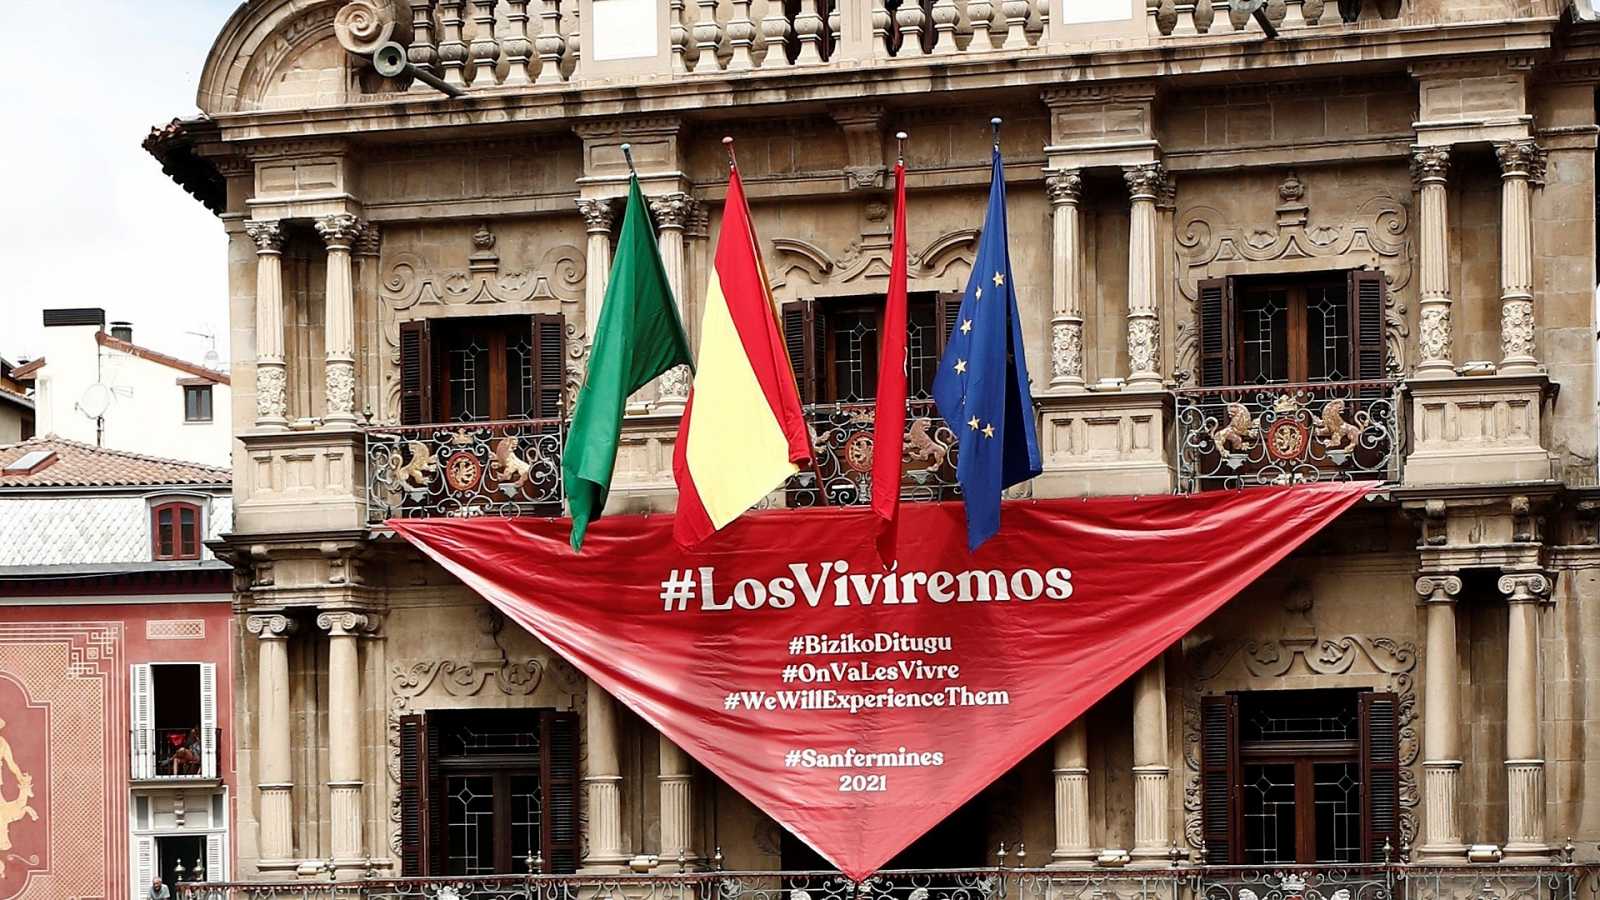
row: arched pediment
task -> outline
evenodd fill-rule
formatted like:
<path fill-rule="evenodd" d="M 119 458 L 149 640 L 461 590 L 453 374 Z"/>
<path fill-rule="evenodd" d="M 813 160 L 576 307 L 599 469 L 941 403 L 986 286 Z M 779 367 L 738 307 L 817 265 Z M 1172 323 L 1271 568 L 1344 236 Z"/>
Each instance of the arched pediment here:
<path fill-rule="evenodd" d="M 334 32 L 334 18 L 343 0 L 258 0 L 242 4 L 224 26 L 209 52 L 201 77 L 196 101 L 203 113 L 215 115 L 281 105 L 286 108 L 319 104 L 310 98 L 343 90 L 347 64 Z M 292 90 L 280 93 L 281 104 L 271 103 L 275 87 L 279 87 L 293 80 Z"/>

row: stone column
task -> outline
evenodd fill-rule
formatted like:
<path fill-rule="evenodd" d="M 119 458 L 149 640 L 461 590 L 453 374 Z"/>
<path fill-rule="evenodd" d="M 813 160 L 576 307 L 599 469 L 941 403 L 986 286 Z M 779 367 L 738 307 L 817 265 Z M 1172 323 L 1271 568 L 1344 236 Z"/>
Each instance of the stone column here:
<path fill-rule="evenodd" d="M 350 248 L 363 229 L 362 221 L 350 214 L 334 214 L 317 219 L 316 228 L 327 246 L 327 261 L 324 329 L 325 355 L 325 423 L 334 426 L 355 425 L 354 330 L 354 297 Z"/>
<path fill-rule="evenodd" d="M 1545 161 L 1543 152 L 1532 139 L 1495 144 L 1495 150 L 1502 172 L 1501 251 L 1501 327 L 1502 359 L 1498 370 L 1503 374 L 1527 374 L 1537 371 L 1534 306 L 1532 288 L 1532 253 L 1531 186 L 1543 182 Z"/>
<path fill-rule="evenodd" d="M 1424 743 L 1425 803 L 1424 840 L 1418 855 L 1425 861 L 1462 861 L 1466 852 L 1457 800 L 1461 767 L 1459 677 L 1456 638 L 1456 598 L 1462 587 L 1461 579 L 1454 574 L 1432 573 L 1420 576 L 1414 585 L 1427 608 L 1426 671 L 1424 702 Z"/>
<path fill-rule="evenodd" d="M 612 252 L 611 233 L 614 217 L 610 201 L 579 199 L 576 204 L 586 224 L 587 238 L 585 293 L 585 343 L 592 347 L 610 273 Z"/>
<path fill-rule="evenodd" d="M 255 372 L 256 382 L 256 427 L 264 429 L 284 429 L 287 424 L 286 375 L 284 352 L 283 298 L 281 253 L 285 235 L 281 221 L 246 221 L 245 230 L 258 247 L 255 332 L 256 348 Z"/>
<path fill-rule="evenodd" d="M 650 206 L 658 228 L 658 242 L 667 276 L 681 319 L 684 311 L 684 299 L 686 280 L 685 227 L 694 214 L 698 203 L 690 194 L 679 192 L 650 199 Z M 656 409 L 662 413 L 681 414 L 687 399 L 689 390 L 689 371 L 687 367 L 679 366 L 663 374 L 659 381 L 659 398 Z"/>
<path fill-rule="evenodd" d="M 687 866 L 696 856 L 694 845 L 693 762 L 685 752 L 664 735 L 659 735 L 660 829 L 660 863 L 670 870 L 676 870 L 680 860 Z"/>
<path fill-rule="evenodd" d="M 355 299 L 356 326 L 364 337 L 360 361 L 356 368 L 358 389 L 356 398 L 357 408 L 364 411 L 382 409 L 384 400 L 381 379 L 373 373 L 383 372 L 381 308 L 380 296 L 382 279 L 379 267 L 383 231 L 379 225 L 368 222 L 354 244 L 352 250 L 356 263 L 357 277 Z"/>
<path fill-rule="evenodd" d="M 363 786 L 360 758 L 362 743 L 359 638 L 370 627 L 368 616 L 355 612 L 324 612 L 316 618 L 317 626 L 329 634 L 328 678 L 328 732 L 329 752 L 328 763 L 331 839 L 331 852 L 336 869 L 360 869 L 365 863 L 362 810 Z"/>
<path fill-rule="evenodd" d="M 1134 702 L 1134 814 L 1135 840 L 1131 855 L 1137 865 L 1166 865 L 1171 844 L 1168 823 L 1168 803 L 1167 728 L 1164 659 L 1159 656 L 1136 675 Z"/>
<path fill-rule="evenodd" d="M 1542 572 L 1509 572 L 1499 579 L 1498 588 L 1508 599 L 1506 753 L 1508 804 L 1507 842 L 1504 849 L 1507 860 L 1544 860 L 1551 854 L 1545 838 L 1545 795 L 1542 744 L 1539 627 L 1540 603 L 1551 594 L 1552 580 Z"/>
<path fill-rule="evenodd" d="M 1158 162 L 1123 168 L 1131 198 L 1128 267 L 1127 343 L 1129 359 L 1128 385 L 1136 390 L 1158 390 L 1162 388 L 1160 368 L 1159 280 L 1160 262 L 1158 258 L 1159 239 L 1156 204 L 1165 189 L 1167 177 L 1163 165 Z"/>
<path fill-rule="evenodd" d="M 1085 864 L 1094 859 L 1096 853 L 1090 846 L 1088 811 L 1088 769 L 1086 724 L 1081 716 L 1056 736 L 1054 744 L 1055 820 L 1055 848 L 1051 855 L 1051 866 L 1062 867 Z"/>
<path fill-rule="evenodd" d="M 587 871 L 616 871 L 628 860 L 622 848 L 622 828 L 620 798 L 621 779 L 619 755 L 619 739 L 614 700 L 600 685 L 592 680 L 588 682 L 586 709 L 587 767 L 584 778 L 589 804 L 589 841 L 584 866 Z"/>
<path fill-rule="evenodd" d="M 1083 315 L 1080 272 L 1081 260 L 1079 220 L 1079 204 L 1082 193 L 1081 173 L 1077 169 L 1051 170 L 1046 183 L 1053 211 L 1053 275 L 1051 340 L 1051 391 L 1080 393 L 1085 388 L 1083 347 Z"/>
<path fill-rule="evenodd" d="M 1419 232 L 1420 238 L 1419 361 L 1415 370 L 1419 377 L 1449 377 L 1454 375 L 1452 324 L 1452 303 L 1449 284 L 1449 235 L 1447 182 L 1450 154 L 1449 147 L 1414 147 L 1412 157 L 1412 175 L 1420 196 Z"/>
<path fill-rule="evenodd" d="M 281 614 L 249 615 L 245 629 L 259 638 L 258 687 L 257 785 L 260 795 L 258 815 L 259 839 L 259 857 L 263 863 L 290 863 L 294 856 L 289 700 L 287 640 L 296 629 L 296 623 Z"/>

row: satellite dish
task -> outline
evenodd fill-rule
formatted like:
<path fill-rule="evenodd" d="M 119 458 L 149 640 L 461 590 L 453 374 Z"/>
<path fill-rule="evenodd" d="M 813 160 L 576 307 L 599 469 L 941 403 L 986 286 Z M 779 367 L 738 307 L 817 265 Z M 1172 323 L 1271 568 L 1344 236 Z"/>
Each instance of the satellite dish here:
<path fill-rule="evenodd" d="M 102 383 L 95 383 L 88 387 L 77 405 L 78 410 L 89 418 L 94 419 L 102 418 L 108 410 L 114 399 L 113 391 Z"/>

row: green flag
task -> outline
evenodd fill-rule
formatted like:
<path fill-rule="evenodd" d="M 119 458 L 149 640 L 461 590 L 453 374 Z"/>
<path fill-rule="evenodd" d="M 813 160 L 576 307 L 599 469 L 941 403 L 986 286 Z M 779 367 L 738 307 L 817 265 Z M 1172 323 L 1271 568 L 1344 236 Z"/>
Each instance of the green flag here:
<path fill-rule="evenodd" d="M 627 398 L 656 377 L 678 365 L 692 365 L 691 356 L 637 176 L 631 178 L 628 201 L 617 249 L 588 361 L 586 379 L 578 395 L 562 461 L 564 486 L 573 523 L 570 543 L 579 551 L 589 522 L 602 514 L 612 478 Z"/>

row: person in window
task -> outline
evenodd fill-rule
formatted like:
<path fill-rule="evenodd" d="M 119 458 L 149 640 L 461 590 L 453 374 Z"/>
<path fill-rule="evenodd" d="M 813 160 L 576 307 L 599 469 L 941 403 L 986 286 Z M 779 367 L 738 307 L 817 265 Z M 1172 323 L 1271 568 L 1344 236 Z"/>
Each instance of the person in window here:
<path fill-rule="evenodd" d="M 200 761 L 199 752 L 199 736 L 196 730 L 191 729 L 187 736 L 176 733 L 169 735 L 169 741 L 175 749 L 171 758 L 171 774 L 175 776 L 198 774 Z"/>
<path fill-rule="evenodd" d="M 156 875 L 153 879 L 149 889 L 148 900 L 171 900 L 171 894 L 169 888 L 164 884 L 160 875 Z"/>

